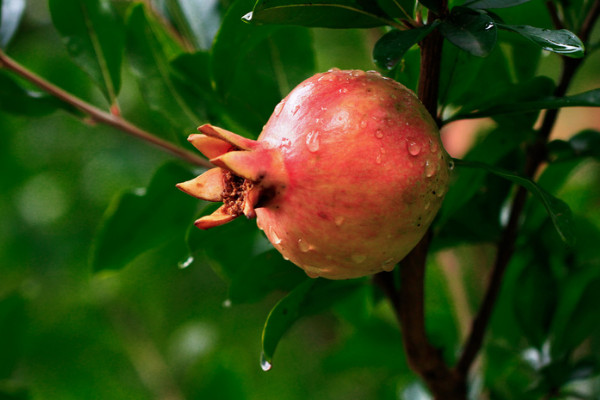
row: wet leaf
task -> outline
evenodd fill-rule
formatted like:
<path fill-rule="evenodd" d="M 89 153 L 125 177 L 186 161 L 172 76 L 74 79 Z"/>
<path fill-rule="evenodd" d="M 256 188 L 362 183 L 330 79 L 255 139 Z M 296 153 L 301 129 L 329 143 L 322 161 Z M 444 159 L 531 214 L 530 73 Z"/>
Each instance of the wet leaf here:
<path fill-rule="evenodd" d="M 473 55 L 480 57 L 485 57 L 491 52 L 495 45 L 497 40 L 497 31 L 496 24 L 492 18 L 485 13 L 476 11 L 463 7 L 454 7 L 449 18 L 440 25 L 440 31 L 445 38 L 453 44 L 463 50 Z"/>
<path fill-rule="evenodd" d="M 584 46 L 580 39 L 573 33 L 565 29 L 555 30 L 546 29 L 525 25 L 508 25 L 497 23 L 498 27 L 505 30 L 515 32 L 537 44 L 545 50 L 575 58 L 580 58 L 584 56 Z"/>
<path fill-rule="evenodd" d="M 385 12 L 374 1 L 354 0 L 316 0 L 308 2 L 303 0 L 258 0 L 251 13 L 245 15 L 244 20 L 255 23 L 296 25 L 308 27 L 341 28 L 366 28 L 387 25 Z"/>
<path fill-rule="evenodd" d="M 283 336 L 298 319 L 304 316 L 314 314 L 327 309 L 337 302 L 352 294 L 364 284 L 364 280 L 355 280 L 337 281 L 322 279 L 307 279 L 285 297 L 279 301 L 271 311 L 263 328 L 262 341 L 262 355 L 263 369 L 271 364 L 276 347 Z"/>
<path fill-rule="evenodd" d="M 121 85 L 121 66 L 124 43 L 124 32 L 122 23 L 117 18 L 112 8 L 112 3 L 106 0 L 49 0 L 49 6 L 54 25 L 62 37 L 68 52 L 80 68 L 84 70 L 100 88 L 110 104 L 114 104 Z"/>
<path fill-rule="evenodd" d="M 373 50 L 373 57 L 377 65 L 382 68 L 392 69 L 402 59 L 404 55 L 411 47 L 419 42 L 435 29 L 440 21 L 436 21 L 432 24 L 417 28 L 404 31 L 397 30 L 393 30 L 385 34 L 377 41 Z"/>

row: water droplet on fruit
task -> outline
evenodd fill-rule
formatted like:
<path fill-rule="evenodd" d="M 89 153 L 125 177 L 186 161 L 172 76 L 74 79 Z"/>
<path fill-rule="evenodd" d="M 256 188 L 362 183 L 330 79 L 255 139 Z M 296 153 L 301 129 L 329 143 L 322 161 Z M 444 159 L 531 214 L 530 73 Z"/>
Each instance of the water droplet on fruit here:
<path fill-rule="evenodd" d="M 297 106 L 296 104 L 292 110 L 292 115 L 294 115 L 299 111 L 300 107 L 301 106 L 297 104 Z"/>
<path fill-rule="evenodd" d="M 431 139 L 429 143 L 430 145 L 430 151 L 433 153 L 437 152 L 438 148 L 438 146 L 436 142 L 432 140 Z"/>
<path fill-rule="evenodd" d="M 425 163 L 425 176 L 429 178 L 433 176 L 435 172 L 435 165 L 433 164 L 428 160 Z"/>
<path fill-rule="evenodd" d="M 365 128 L 367 127 L 367 121 L 363 119 L 362 121 L 361 119 L 360 126 L 360 127 L 364 129 Z"/>
<path fill-rule="evenodd" d="M 224 308 L 231 308 L 232 304 L 232 303 L 231 299 L 227 299 L 223 301 L 222 306 Z"/>
<path fill-rule="evenodd" d="M 452 160 L 450 160 L 448 166 L 449 169 L 452 170 L 453 170 L 455 166 L 455 162 Z"/>
<path fill-rule="evenodd" d="M 411 141 L 412 142 L 408 142 L 407 147 L 409 154 L 413 156 L 417 156 L 420 152 L 421 151 L 421 147 L 418 143 Z"/>
<path fill-rule="evenodd" d="M 194 257 L 193 256 L 189 256 L 184 260 L 179 262 L 178 265 L 178 266 L 180 269 L 184 269 L 188 267 L 194 261 Z"/>
<path fill-rule="evenodd" d="M 283 138 L 281 141 L 281 145 L 280 146 L 281 148 L 286 150 L 290 148 L 291 146 L 291 140 L 287 138 Z"/>
<path fill-rule="evenodd" d="M 342 88 L 337 91 L 341 94 L 347 93 L 348 91 L 348 89 L 346 88 Z"/>
<path fill-rule="evenodd" d="M 282 101 L 277 104 L 274 110 L 274 114 L 275 116 L 279 116 L 280 115 L 284 105 L 285 101 L 282 100 Z"/>
<path fill-rule="evenodd" d="M 309 132 L 306 138 L 306 144 L 310 152 L 315 152 L 319 150 L 319 144 L 318 131 L 312 131 L 310 132 Z"/>
<path fill-rule="evenodd" d="M 383 138 L 384 134 L 382 130 L 381 129 L 377 129 L 375 132 L 375 137 L 379 139 Z"/>
<path fill-rule="evenodd" d="M 272 368 L 272 364 L 271 363 L 266 357 L 264 353 L 261 353 L 260 362 L 261 369 L 266 372 L 267 371 L 268 371 Z"/>
<path fill-rule="evenodd" d="M 351 257 L 354 262 L 358 264 L 363 263 L 367 258 L 367 256 L 362 254 L 355 254 Z"/>
<path fill-rule="evenodd" d="M 281 243 L 282 241 L 282 240 L 277 234 L 271 226 L 269 230 L 273 241 L 273 244 L 277 245 Z"/>
<path fill-rule="evenodd" d="M 390 259 L 385 260 L 381 266 L 381 267 L 383 270 L 388 272 L 393 270 L 395 266 L 394 259 L 392 258 L 388 258 Z"/>
<path fill-rule="evenodd" d="M 330 69 L 329 68 L 328 72 L 337 72 L 341 71 L 339 68 L 335 67 Z"/>
<path fill-rule="evenodd" d="M 304 265 L 303 268 L 308 277 L 313 278 L 317 278 L 320 276 L 319 271 L 317 268 L 309 265 Z"/>
<path fill-rule="evenodd" d="M 440 198 L 444 196 L 446 189 L 446 188 L 442 186 L 436 190 L 436 196 Z"/>
<path fill-rule="evenodd" d="M 343 216 L 336 216 L 334 220 L 336 226 L 341 226 L 343 223 L 345 219 Z"/>
<path fill-rule="evenodd" d="M 382 160 L 382 154 L 380 153 L 379 152 L 376 158 L 376 162 L 377 164 L 381 164 Z"/>
<path fill-rule="evenodd" d="M 350 72 L 353 77 L 359 77 L 366 76 L 366 72 L 362 70 L 354 70 Z"/>
<path fill-rule="evenodd" d="M 430 208 L 431 203 L 428 201 L 427 201 L 424 206 L 424 209 L 427 210 Z"/>
<path fill-rule="evenodd" d="M 314 246 L 313 246 L 307 242 L 302 239 L 298 239 L 298 245 L 299 249 L 303 252 L 307 252 L 314 249 Z"/>

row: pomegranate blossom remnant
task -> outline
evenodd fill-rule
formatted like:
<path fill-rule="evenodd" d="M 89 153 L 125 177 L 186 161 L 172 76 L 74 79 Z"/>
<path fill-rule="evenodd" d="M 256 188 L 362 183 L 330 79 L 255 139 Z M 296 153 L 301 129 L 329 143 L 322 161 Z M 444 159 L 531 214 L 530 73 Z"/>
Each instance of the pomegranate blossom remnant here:
<path fill-rule="evenodd" d="M 392 269 L 420 241 L 439 209 L 448 185 L 450 159 L 442 145 L 436 124 L 414 94 L 404 86 L 375 72 L 333 69 L 305 80 L 279 103 L 256 142 L 217 127 L 203 124 L 199 129 L 202 134 L 192 134 L 188 140 L 216 166 L 194 179 L 177 185 L 183 191 L 200 199 L 224 203 L 212 214 L 198 219 L 194 224 L 202 230 L 226 223 L 243 214 L 250 219 L 256 217 L 258 226 L 282 255 L 303 269 L 309 276 L 336 279 L 354 278 Z"/>

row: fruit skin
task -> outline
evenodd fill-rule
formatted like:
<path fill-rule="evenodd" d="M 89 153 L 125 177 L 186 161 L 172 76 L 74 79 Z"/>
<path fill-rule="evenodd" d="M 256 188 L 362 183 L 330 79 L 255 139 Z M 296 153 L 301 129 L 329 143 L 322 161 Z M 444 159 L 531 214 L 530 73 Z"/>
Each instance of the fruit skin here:
<path fill-rule="evenodd" d="M 195 224 L 203 229 L 225 223 L 243 213 L 250 217 L 256 216 L 258 225 L 282 255 L 305 270 L 309 276 L 336 279 L 354 278 L 392 269 L 422 238 L 440 207 L 448 186 L 450 158 L 443 148 L 435 122 L 412 92 L 400 84 L 376 73 L 356 70 L 342 71 L 334 69 L 311 77 L 295 88 L 276 108 L 256 142 L 208 125 L 198 128 L 206 135 L 191 135 L 190 140 L 214 140 L 214 146 L 194 145 L 222 170 L 204 173 L 209 176 L 181 184 L 179 188 L 200 198 L 219 202 L 229 195 L 219 196 L 219 191 L 226 191 L 231 177 L 223 172 L 227 170 L 246 179 L 238 182 L 236 210 L 224 206 L 211 216 L 201 218 Z"/>

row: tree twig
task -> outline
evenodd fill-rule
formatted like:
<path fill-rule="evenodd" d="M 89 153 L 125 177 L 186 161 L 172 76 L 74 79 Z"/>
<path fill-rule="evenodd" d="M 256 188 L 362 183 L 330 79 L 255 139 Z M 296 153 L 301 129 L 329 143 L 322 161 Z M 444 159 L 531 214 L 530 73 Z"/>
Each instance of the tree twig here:
<path fill-rule="evenodd" d="M 0 68 L 4 68 L 11 71 L 37 86 L 44 91 L 88 115 L 95 121 L 115 128 L 150 144 L 187 162 L 204 167 L 209 168 L 214 167 L 211 163 L 203 158 L 170 142 L 164 140 L 136 126 L 119 116 L 103 111 L 91 104 L 81 99 L 49 82 L 20 64 L 0 50 Z"/>

